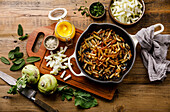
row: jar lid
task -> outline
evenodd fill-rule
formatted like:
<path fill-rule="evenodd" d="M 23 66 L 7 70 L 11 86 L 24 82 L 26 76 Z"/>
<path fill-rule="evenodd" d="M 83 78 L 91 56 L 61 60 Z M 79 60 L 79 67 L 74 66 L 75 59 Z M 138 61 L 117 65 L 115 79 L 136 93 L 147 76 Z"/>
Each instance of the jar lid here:
<path fill-rule="evenodd" d="M 65 18 L 67 14 L 67 10 L 64 8 L 57 8 L 55 9 L 54 9 L 50 11 L 49 10 L 48 18 L 51 20 L 59 20 Z"/>

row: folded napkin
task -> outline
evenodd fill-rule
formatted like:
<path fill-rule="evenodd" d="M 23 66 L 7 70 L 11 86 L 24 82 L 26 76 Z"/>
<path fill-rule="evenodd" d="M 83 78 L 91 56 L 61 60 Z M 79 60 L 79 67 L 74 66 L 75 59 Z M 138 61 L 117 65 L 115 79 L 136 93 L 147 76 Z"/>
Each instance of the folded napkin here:
<path fill-rule="evenodd" d="M 159 34 L 155 36 L 154 35 L 154 26 L 151 26 L 147 28 L 142 28 L 141 30 L 137 32 L 136 37 L 140 44 L 142 49 L 141 48 L 141 53 L 143 61 L 144 66 L 145 66 L 147 70 L 148 68 L 148 72 L 150 81 L 163 80 L 166 76 L 166 72 L 170 72 L 170 61 L 166 60 L 167 53 L 170 42 L 170 35 L 165 35 Z"/>

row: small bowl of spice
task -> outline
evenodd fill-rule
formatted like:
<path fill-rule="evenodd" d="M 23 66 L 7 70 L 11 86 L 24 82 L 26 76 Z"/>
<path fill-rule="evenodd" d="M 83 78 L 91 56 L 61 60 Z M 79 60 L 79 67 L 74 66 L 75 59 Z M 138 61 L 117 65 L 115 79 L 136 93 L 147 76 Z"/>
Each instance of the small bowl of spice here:
<path fill-rule="evenodd" d="M 89 14 L 92 18 L 97 19 L 98 19 L 102 18 L 105 14 L 105 9 L 104 5 L 100 2 L 95 2 L 91 4 L 89 8 Z"/>
<path fill-rule="evenodd" d="M 44 45 L 47 50 L 54 50 L 58 48 L 59 44 L 59 42 L 58 38 L 54 37 L 56 36 L 50 35 L 48 36 L 44 39 Z"/>

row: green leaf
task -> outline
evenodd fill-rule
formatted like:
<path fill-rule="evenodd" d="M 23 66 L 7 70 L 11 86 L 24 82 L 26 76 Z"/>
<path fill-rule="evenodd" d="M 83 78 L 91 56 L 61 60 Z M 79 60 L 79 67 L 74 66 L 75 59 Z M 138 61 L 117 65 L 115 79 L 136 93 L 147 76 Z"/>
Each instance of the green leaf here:
<path fill-rule="evenodd" d="M 17 94 L 17 86 L 15 85 L 11 85 L 11 87 L 7 93 L 10 94 L 14 94 L 12 95 Z"/>
<path fill-rule="evenodd" d="M 5 64 L 10 65 L 10 64 L 9 60 L 2 56 L 0 59 L 2 63 L 3 62 Z"/>
<path fill-rule="evenodd" d="M 7 93 L 10 94 L 14 94 L 12 95 L 17 94 L 17 89 L 22 89 L 20 87 L 21 85 L 23 89 L 24 87 L 25 89 L 27 81 L 27 77 L 25 76 L 21 76 L 23 77 L 18 78 L 16 82 L 16 85 L 10 85 L 11 87 Z"/>
<path fill-rule="evenodd" d="M 28 38 L 28 34 L 25 34 L 25 36 L 22 36 L 18 39 L 22 41 Z"/>
<path fill-rule="evenodd" d="M 10 70 L 12 71 L 16 71 L 21 69 L 25 64 L 25 60 L 23 61 L 22 62 L 22 63 L 18 65 L 14 64 L 11 66 Z"/>
<path fill-rule="evenodd" d="M 20 23 L 18 26 L 18 34 L 19 36 L 23 36 L 23 29 Z"/>
<path fill-rule="evenodd" d="M 78 10 L 79 11 L 84 10 L 82 8 L 85 6 L 80 6 Z"/>
<path fill-rule="evenodd" d="M 67 85 L 60 87 L 57 88 L 60 93 L 65 87 L 66 89 Z"/>
<path fill-rule="evenodd" d="M 97 105 L 98 105 L 97 100 L 88 93 L 78 90 L 77 89 L 74 93 L 75 99 L 75 106 L 79 106 L 83 108 L 88 108 L 93 107 Z"/>
<path fill-rule="evenodd" d="M 15 59 L 22 58 L 24 54 L 21 52 L 15 52 L 14 55 Z"/>
<path fill-rule="evenodd" d="M 15 58 L 14 55 L 17 51 L 18 53 L 20 49 L 21 48 L 17 47 L 15 49 L 10 51 L 8 54 L 8 58 L 12 60 L 13 59 Z"/>
<path fill-rule="evenodd" d="M 87 12 L 84 10 L 80 13 L 83 15 Z"/>
<path fill-rule="evenodd" d="M 17 59 L 12 62 L 17 65 L 21 64 L 24 60 L 23 58 L 19 58 L 21 59 Z"/>
<path fill-rule="evenodd" d="M 25 60 L 29 63 L 31 63 L 36 62 L 42 59 L 40 57 L 32 56 L 33 57 L 29 57 Z"/>
<path fill-rule="evenodd" d="M 26 86 L 27 80 L 27 76 L 22 76 L 19 80 L 18 79 L 16 84 L 18 88 L 19 87 L 20 87 L 21 84 L 22 88 L 25 88 Z"/>
<path fill-rule="evenodd" d="M 86 13 L 86 17 L 90 16 L 88 15 L 90 14 Z"/>
<path fill-rule="evenodd" d="M 59 86 L 58 91 L 61 92 L 62 96 L 61 98 L 63 102 L 66 98 L 69 102 L 70 99 L 71 101 L 74 94 L 73 93 L 73 89 L 71 88 L 67 88 L 67 86 L 62 86 L 64 87 L 60 87 Z"/>

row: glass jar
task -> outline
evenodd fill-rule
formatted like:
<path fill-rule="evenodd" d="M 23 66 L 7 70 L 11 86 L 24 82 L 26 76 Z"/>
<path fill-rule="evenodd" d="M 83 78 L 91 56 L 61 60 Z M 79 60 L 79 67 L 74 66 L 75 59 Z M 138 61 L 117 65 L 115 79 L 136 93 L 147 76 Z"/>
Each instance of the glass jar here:
<path fill-rule="evenodd" d="M 75 35 L 75 27 L 70 21 L 66 20 L 63 19 L 65 18 L 67 14 L 67 10 L 64 8 L 57 8 L 52 10 L 51 10 L 48 15 L 49 19 L 53 20 L 58 21 L 58 22 L 55 27 L 55 35 L 60 41 L 67 42 L 65 43 L 69 46 L 70 44 L 71 46 L 73 42 L 72 38 L 73 39 Z"/>
<path fill-rule="evenodd" d="M 58 21 L 58 22 L 55 27 L 55 36 L 61 41 L 66 42 L 67 45 L 71 45 L 73 43 L 72 40 L 73 42 L 72 38 L 73 39 L 75 35 L 75 27 L 70 21 L 66 20 L 62 20 Z"/>

